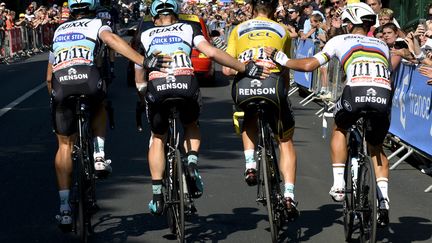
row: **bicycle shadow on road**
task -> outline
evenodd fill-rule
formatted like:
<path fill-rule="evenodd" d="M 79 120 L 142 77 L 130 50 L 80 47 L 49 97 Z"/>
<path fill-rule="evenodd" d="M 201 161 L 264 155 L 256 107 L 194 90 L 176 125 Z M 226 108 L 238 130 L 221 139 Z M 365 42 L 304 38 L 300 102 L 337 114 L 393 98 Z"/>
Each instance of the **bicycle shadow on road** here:
<path fill-rule="evenodd" d="M 190 220 L 187 220 L 186 227 L 186 236 L 187 242 L 218 242 L 227 239 L 230 234 L 242 231 L 252 231 L 256 230 L 260 221 L 266 221 L 265 224 L 268 224 L 268 216 L 264 214 L 253 214 L 259 210 L 256 208 L 245 207 L 247 208 L 234 208 L 232 214 L 213 214 L 205 216 L 198 216 L 194 215 Z M 288 236 L 297 235 L 297 231 L 294 227 L 289 229 Z M 269 225 L 264 229 L 269 232 L 268 236 L 270 241 L 270 232 Z"/>
<path fill-rule="evenodd" d="M 93 228 L 95 232 L 91 237 L 93 241 L 109 242 L 113 242 L 117 243 L 122 242 L 128 242 L 129 237 L 138 237 L 152 231 L 167 229 L 166 217 L 155 217 L 148 213 L 139 214 L 116 216 L 110 214 L 106 214 L 98 218 L 93 219 Z"/>
<path fill-rule="evenodd" d="M 323 229 L 327 227 L 331 227 L 342 215 L 341 209 L 341 205 L 337 204 L 327 204 L 319 207 L 318 210 L 310 210 L 300 211 L 300 217 L 296 221 L 289 224 L 287 228 L 298 229 L 298 235 L 295 239 L 290 230 L 286 231 L 282 234 L 280 238 L 286 240 L 282 242 L 298 242 L 309 241 L 313 236 L 318 234 L 323 231 Z"/>
<path fill-rule="evenodd" d="M 377 232 L 377 241 L 384 242 L 431 242 L 432 234 L 432 223 L 430 219 L 423 218 L 419 217 L 411 217 L 408 216 L 404 217 L 399 217 L 399 222 L 394 222 L 390 221 L 390 224 L 388 228 L 378 229 Z"/>

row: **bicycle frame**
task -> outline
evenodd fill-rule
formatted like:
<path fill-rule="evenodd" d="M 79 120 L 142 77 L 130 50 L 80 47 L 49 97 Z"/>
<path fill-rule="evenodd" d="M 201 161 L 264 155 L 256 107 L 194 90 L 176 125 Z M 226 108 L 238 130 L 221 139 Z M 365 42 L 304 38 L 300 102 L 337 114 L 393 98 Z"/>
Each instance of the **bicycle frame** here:
<path fill-rule="evenodd" d="M 92 209 L 96 209 L 95 190 L 95 178 L 94 174 L 92 141 L 91 140 L 90 119 L 87 102 L 85 96 L 78 96 L 76 103 L 76 108 L 78 132 L 72 155 L 74 166 L 74 178 L 72 202 L 74 216 L 73 231 L 80 235 L 81 242 L 87 242 L 88 238 L 88 235 L 92 233 L 91 220 Z"/>
<path fill-rule="evenodd" d="M 347 242 L 351 239 L 355 219 L 359 219 L 360 239 L 361 242 L 375 242 L 376 236 L 377 200 L 376 185 L 376 181 L 373 164 L 368 153 L 367 144 L 365 137 L 366 126 L 363 121 L 365 119 L 359 119 L 356 124 L 351 127 L 348 132 L 348 156 L 345 169 L 345 176 L 346 186 L 345 191 L 346 195 L 344 205 L 344 219 L 345 235 Z"/>
<path fill-rule="evenodd" d="M 257 124 L 258 128 L 257 159 L 258 176 L 257 197 L 256 201 L 267 207 L 268 215 L 269 219 L 272 242 L 277 242 L 279 231 L 285 218 L 285 210 L 283 203 L 280 186 L 280 182 L 281 182 L 274 144 L 274 140 L 270 126 L 266 117 L 265 116 L 265 107 L 267 103 L 264 100 L 259 102 L 250 104 L 257 113 L 258 117 Z"/>
<path fill-rule="evenodd" d="M 165 196 L 165 200 L 168 212 L 167 215 L 169 226 L 172 233 L 177 235 L 178 242 L 184 242 L 185 238 L 184 232 L 185 228 L 185 206 L 186 198 L 191 199 L 185 195 L 187 191 L 186 181 L 184 173 L 184 168 L 179 149 L 180 137 L 178 126 L 178 113 L 177 108 L 174 102 L 175 98 L 171 100 L 168 100 L 170 109 L 169 123 L 169 127 L 167 135 L 165 148 L 166 157 L 165 180 L 164 184 L 166 189 Z"/>

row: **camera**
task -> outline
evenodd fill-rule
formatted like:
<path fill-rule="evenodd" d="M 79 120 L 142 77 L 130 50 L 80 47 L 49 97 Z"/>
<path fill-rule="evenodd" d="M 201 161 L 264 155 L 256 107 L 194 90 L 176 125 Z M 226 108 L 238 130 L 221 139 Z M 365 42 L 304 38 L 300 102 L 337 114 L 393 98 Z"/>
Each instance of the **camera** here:
<path fill-rule="evenodd" d="M 408 46 L 406 42 L 402 40 L 399 40 L 395 42 L 394 47 L 396 49 L 403 49 L 408 48 Z"/>

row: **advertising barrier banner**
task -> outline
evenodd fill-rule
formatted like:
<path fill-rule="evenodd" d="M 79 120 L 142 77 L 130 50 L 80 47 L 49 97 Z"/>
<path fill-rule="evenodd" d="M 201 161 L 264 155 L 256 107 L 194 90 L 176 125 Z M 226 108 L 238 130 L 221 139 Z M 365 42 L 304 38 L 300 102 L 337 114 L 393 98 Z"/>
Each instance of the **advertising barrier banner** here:
<path fill-rule="evenodd" d="M 432 127 L 431 108 L 432 86 L 427 84 L 428 78 L 419 73 L 416 66 L 401 63 L 399 70 L 395 74 L 394 81 L 394 94 L 392 102 L 392 106 L 391 123 L 389 131 L 391 134 L 395 135 L 411 146 L 429 155 L 432 155 Z"/>
<path fill-rule="evenodd" d="M 315 53 L 314 54 L 315 47 L 314 43 L 311 39 L 308 39 L 304 40 L 298 40 L 296 54 L 295 58 L 300 59 L 298 58 L 312 57 Z M 312 89 L 312 72 L 302 72 L 294 71 L 294 82 L 308 89 Z"/>

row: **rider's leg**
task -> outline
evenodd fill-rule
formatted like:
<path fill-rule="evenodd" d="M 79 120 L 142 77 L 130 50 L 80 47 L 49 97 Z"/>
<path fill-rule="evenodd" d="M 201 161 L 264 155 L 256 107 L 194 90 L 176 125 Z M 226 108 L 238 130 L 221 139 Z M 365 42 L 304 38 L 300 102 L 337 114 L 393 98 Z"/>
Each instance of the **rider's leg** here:
<path fill-rule="evenodd" d="M 389 199 L 388 194 L 388 189 L 389 167 L 389 163 L 386 155 L 384 152 L 381 144 L 373 146 L 369 144 L 368 143 L 368 148 L 370 152 L 371 158 L 374 164 L 374 166 L 378 188 L 378 197 L 379 201 L 382 201 L 382 199 L 386 199 L 388 204 Z M 387 208 L 388 206 L 389 205 L 383 205 Z"/>
<path fill-rule="evenodd" d="M 93 139 L 94 151 L 93 155 L 95 163 L 95 168 L 97 172 L 103 172 L 108 174 L 112 172 L 111 164 L 111 160 L 105 159 L 105 152 L 104 147 L 106 134 L 107 114 L 105 107 L 102 101 L 95 110 L 92 117 L 92 123 Z"/>
<path fill-rule="evenodd" d="M 296 159 L 296 152 L 293 143 L 292 137 L 286 139 L 282 139 L 279 141 L 280 161 L 279 165 L 284 181 L 285 188 L 284 195 L 285 198 L 290 198 L 294 201 L 295 200 L 294 193 L 294 187 L 296 180 L 296 166 L 297 168 Z"/>
<path fill-rule="evenodd" d="M 200 146 L 201 140 L 201 136 L 200 129 L 198 124 L 198 120 L 189 123 L 184 125 L 184 132 L 185 130 L 184 139 L 185 139 L 184 143 L 188 164 L 188 168 L 187 166 L 190 182 L 189 182 L 191 193 L 192 197 L 197 198 L 201 196 L 203 192 L 203 182 L 198 170 L 198 154 Z"/>
<path fill-rule="evenodd" d="M 60 212 L 70 211 L 69 198 L 70 187 L 71 187 L 73 165 L 71 156 L 75 139 L 74 135 L 70 136 L 66 136 L 57 134 L 58 145 L 58 149 L 55 158 L 55 166 L 59 191 L 60 201 Z"/>
<path fill-rule="evenodd" d="M 200 129 L 198 123 L 198 121 L 193 121 L 192 123 L 186 124 L 184 126 L 184 140 L 185 138 L 184 144 L 186 153 L 191 152 L 189 151 L 194 151 L 198 153 L 200 146 L 201 140 L 201 136 Z"/>
<path fill-rule="evenodd" d="M 148 159 L 152 181 L 152 186 L 153 198 L 149 204 L 149 208 L 152 213 L 158 215 L 162 213 L 163 209 L 162 183 L 163 175 L 165 168 L 164 139 L 165 135 L 161 135 L 152 133 L 148 155 Z"/>
<path fill-rule="evenodd" d="M 346 131 L 334 125 L 332 133 L 330 145 L 331 145 L 331 156 L 333 172 L 333 185 L 331 189 L 330 194 L 334 200 L 338 201 L 342 201 L 344 198 L 344 190 L 345 186 L 344 173 L 345 163 L 347 156 L 346 135 Z"/>
<path fill-rule="evenodd" d="M 246 161 L 245 168 L 246 166 L 245 177 L 245 181 L 249 186 L 253 186 L 257 184 L 257 180 L 256 161 L 254 156 L 255 152 L 255 144 L 257 133 L 257 117 L 254 116 L 252 117 L 245 114 L 243 125 L 242 139 L 243 143 L 245 160 Z"/>
<path fill-rule="evenodd" d="M 257 126 L 256 122 L 257 122 L 256 117 L 253 117 L 245 116 L 243 124 L 242 139 L 246 164 L 246 169 L 250 169 L 251 168 L 256 169 L 256 162 L 254 156 L 255 142 L 257 134 Z"/>

